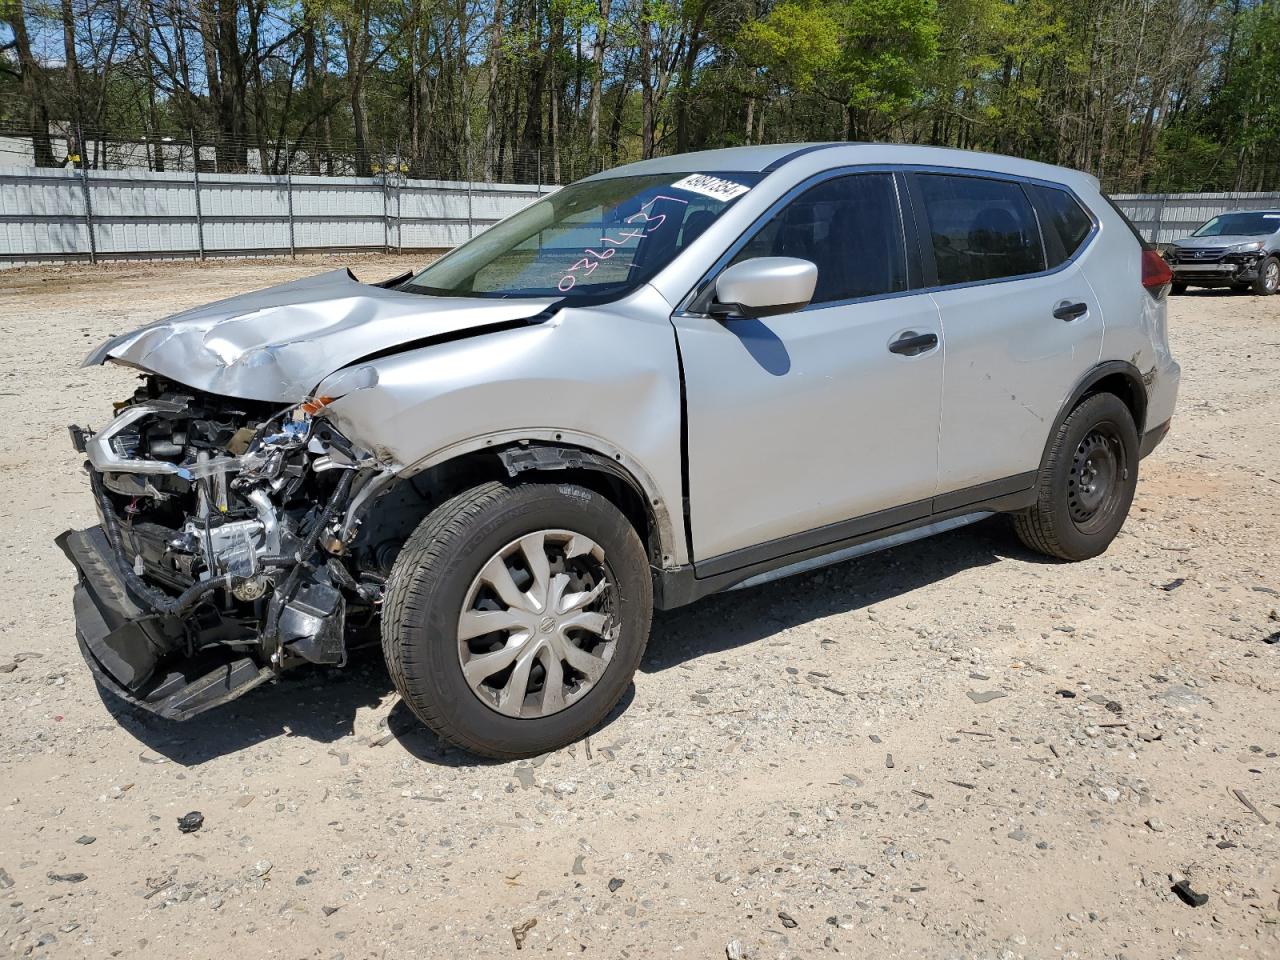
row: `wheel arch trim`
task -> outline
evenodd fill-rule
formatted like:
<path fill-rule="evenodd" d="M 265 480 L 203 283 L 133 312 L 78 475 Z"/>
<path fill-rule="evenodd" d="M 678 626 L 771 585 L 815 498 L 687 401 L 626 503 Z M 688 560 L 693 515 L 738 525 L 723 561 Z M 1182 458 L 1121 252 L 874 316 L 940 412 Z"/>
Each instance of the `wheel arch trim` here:
<path fill-rule="evenodd" d="M 411 478 L 428 470 L 469 455 L 488 451 L 497 458 L 512 478 L 527 472 L 584 469 L 612 476 L 626 484 L 641 500 L 656 538 L 663 566 L 674 568 L 687 561 L 682 555 L 683 531 L 677 531 L 667 501 L 655 480 L 636 458 L 600 437 L 580 431 L 561 428 L 522 428 L 474 436 L 438 449 L 396 471 L 383 473 L 376 482 L 378 488 L 354 503 L 343 523 L 343 537 L 353 535 L 360 515 L 392 482 Z M 541 451 L 522 458 L 521 451 Z"/>
<path fill-rule="evenodd" d="M 1109 360 L 1098 364 L 1089 370 L 1075 385 L 1061 406 L 1046 439 L 1040 462 L 1042 466 L 1047 461 L 1054 438 L 1062 424 L 1070 414 L 1089 393 L 1093 387 L 1110 377 L 1120 375 L 1127 381 L 1138 409 L 1135 413 L 1135 425 L 1140 441 L 1145 431 L 1145 422 L 1148 399 L 1146 378 L 1132 362 L 1120 360 Z"/>

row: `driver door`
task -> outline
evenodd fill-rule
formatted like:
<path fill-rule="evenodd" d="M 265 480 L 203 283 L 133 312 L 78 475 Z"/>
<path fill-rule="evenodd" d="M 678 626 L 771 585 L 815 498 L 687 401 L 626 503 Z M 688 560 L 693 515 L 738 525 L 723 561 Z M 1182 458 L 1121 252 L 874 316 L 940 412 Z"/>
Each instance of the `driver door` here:
<path fill-rule="evenodd" d="M 697 576 L 711 575 L 927 515 L 938 480 L 938 441 L 944 348 L 938 310 L 929 294 L 909 293 L 908 252 L 894 175 L 864 172 L 825 180 L 776 207 L 731 259 L 731 263 L 761 256 L 799 257 L 817 264 L 819 275 L 813 300 L 805 309 L 760 320 L 718 320 L 709 316 L 678 313 L 674 318 L 682 358 L 687 395 L 689 510 Z M 901 344 L 912 337 L 916 346 L 906 351 Z"/>

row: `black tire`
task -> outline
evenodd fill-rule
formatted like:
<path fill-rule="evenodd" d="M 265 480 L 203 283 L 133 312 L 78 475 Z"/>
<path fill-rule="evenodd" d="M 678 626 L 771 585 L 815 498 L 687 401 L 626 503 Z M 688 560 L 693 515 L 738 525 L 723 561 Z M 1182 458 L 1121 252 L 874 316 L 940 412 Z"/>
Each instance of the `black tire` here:
<path fill-rule="evenodd" d="M 382 647 L 395 687 L 411 710 L 442 739 L 482 756 L 505 760 L 540 755 L 580 739 L 605 718 L 628 688 L 646 646 L 652 615 L 652 581 L 645 548 L 627 518 L 602 495 L 575 484 L 528 484 L 513 486 L 494 482 L 472 488 L 443 503 L 422 521 L 399 554 L 388 582 L 382 618 Z M 522 718 L 504 715 L 481 700 L 465 679 L 459 656 L 459 618 L 475 578 L 490 559 L 515 540 L 541 530 L 564 530 L 585 535 L 604 550 L 604 562 L 617 587 L 611 615 L 616 621 L 614 653 L 592 687 L 566 707 L 548 715 Z"/>
<path fill-rule="evenodd" d="M 1139 440 L 1133 418 L 1127 406 L 1114 394 L 1100 392 L 1082 401 L 1057 428 L 1038 476 L 1038 503 L 1014 516 L 1015 531 L 1026 546 L 1045 555 L 1069 561 L 1087 560 L 1104 552 L 1121 529 L 1136 490 L 1139 455 Z"/>
<path fill-rule="evenodd" d="M 1174 281 L 1171 285 L 1170 291 L 1171 295 L 1180 296 L 1186 294 L 1188 287 L 1186 283 Z"/>
<path fill-rule="evenodd" d="M 1280 259 L 1273 255 L 1260 262 L 1258 266 L 1258 275 L 1252 283 L 1252 291 L 1255 295 L 1266 296 L 1276 294 L 1280 289 Z"/>

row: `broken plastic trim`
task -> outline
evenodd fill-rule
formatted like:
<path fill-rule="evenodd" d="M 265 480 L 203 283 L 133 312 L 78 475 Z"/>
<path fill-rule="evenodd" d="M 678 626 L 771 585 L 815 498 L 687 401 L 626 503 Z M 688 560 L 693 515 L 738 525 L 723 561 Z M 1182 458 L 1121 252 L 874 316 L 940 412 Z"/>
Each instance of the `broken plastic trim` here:
<path fill-rule="evenodd" d="M 309 559 L 316 550 L 320 536 L 333 522 L 341 508 L 348 501 L 355 470 L 345 470 L 340 478 L 321 515 L 298 551 L 297 558 L 285 580 L 273 593 L 260 637 L 260 642 L 264 652 L 273 662 L 277 662 L 281 646 L 280 620 L 285 607 L 291 602 L 300 585 L 302 574 L 315 568 Z"/>
<path fill-rule="evenodd" d="M 141 458 L 128 458 L 120 456 L 111 445 L 111 441 L 123 430 L 144 417 L 157 414 L 181 414 L 185 406 L 174 401 L 154 400 L 133 405 L 123 411 L 99 432 L 84 440 L 84 449 L 94 470 L 100 472 L 160 475 L 172 475 L 191 481 L 240 467 L 239 458 L 218 457 L 199 464 L 186 467 L 165 461 Z M 73 432 L 73 444 L 77 440 Z"/>

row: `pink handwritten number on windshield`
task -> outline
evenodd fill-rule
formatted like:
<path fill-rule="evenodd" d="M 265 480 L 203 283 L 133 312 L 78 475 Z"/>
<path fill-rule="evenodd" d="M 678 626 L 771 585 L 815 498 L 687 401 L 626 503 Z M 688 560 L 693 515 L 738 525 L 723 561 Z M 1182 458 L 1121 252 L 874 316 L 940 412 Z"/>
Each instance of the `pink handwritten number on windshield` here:
<path fill-rule="evenodd" d="M 651 209 L 656 202 L 663 200 L 684 204 L 689 201 L 658 194 L 641 207 L 638 212 L 626 218 L 625 223 L 632 224 L 639 222 L 642 226 L 619 232 L 617 236 L 612 237 L 605 235 L 600 238 L 601 249 L 584 248 L 582 258 L 576 261 L 560 279 L 557 286 L 561 292 L 567 292 L 575 286 L 580 270 L 582 276 L 590 276 L 602 262 L 613 257 L 619 248 L 626 245 L 630 240 L 640 241 L 644 237 L 653 233 L 663 226 L 667 218 L 667 214 L 651 214 Z"/>

